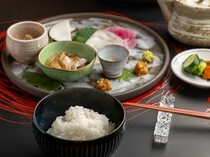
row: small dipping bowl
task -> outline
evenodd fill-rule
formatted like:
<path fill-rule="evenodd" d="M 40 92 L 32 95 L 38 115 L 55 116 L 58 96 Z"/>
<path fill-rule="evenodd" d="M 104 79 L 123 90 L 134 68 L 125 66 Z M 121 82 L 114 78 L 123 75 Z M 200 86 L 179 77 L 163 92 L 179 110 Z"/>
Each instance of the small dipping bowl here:
<path fill-rule="evenodd" d="M 100 51 L 97 52 L 103 71 L 103 73 L 106 77 L 111 78 L 116 78 L 120 76 L 127 61 L 129 55 L 129 51 L 125 47 L 118 45 L 108 45 L 104 47 L 98 50 Z"/>
<path fill-rule="evenodd" d="M 6 36 L 6 48 L 9 54 L 15 59 L 19 62 L 25 64 L 32 64 L 36 62 L 37 60 L 37 56 L 41 49 L 48 44 L 48 38 L 47 31 L 45 27 L 45 26 L 38 22 L 30 21 L 23 21 L 14 24 L 8 28 Z"/>

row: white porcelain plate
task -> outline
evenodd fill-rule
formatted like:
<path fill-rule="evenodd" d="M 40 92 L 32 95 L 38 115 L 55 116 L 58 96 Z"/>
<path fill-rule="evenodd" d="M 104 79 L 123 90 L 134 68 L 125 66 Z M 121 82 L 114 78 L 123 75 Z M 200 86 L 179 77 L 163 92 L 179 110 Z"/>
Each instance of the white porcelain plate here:
<path fill-rule="evenodd" d="M 194 86 L 201 88 L 210 88 L 210 80 L 203 79 L 202 77 L 192 75 L 187 73 L 182 70 L 182 65 L 185 59 L 192 54 L 198 54 L 199 58 L 203 59 L 204 60 L 210 60 L 210 49 L 189 49 L 191 50 L 187 50 L 180 53 L 174 57 L 171 63 L 171 66 L 172 70 L 177 77 L 186 82 Z"/>

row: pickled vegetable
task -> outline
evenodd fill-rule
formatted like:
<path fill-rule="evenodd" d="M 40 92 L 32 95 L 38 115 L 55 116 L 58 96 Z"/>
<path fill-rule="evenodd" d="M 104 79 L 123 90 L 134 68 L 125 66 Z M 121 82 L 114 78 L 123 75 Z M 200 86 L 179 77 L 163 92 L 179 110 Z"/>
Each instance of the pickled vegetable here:
<path fill-rule="evenodd" d="M 200 75 L 201 75 L 206 67 L 206 65 L 207 65 L 205 61 L 201 60 L 200 61 L 200 62 L 195 71 L 194 70 L 194 74 L 199 76 Z"/>
<path fill-rule="evenodd" d="M 189 56 L 183 63 L 182 67 L 184 71 L 188 73 L 193 74 L 194 72 L 197 68 L 200 63 L 200 60 L 197 54 L 193 54 Z"/>
<path fill-rule="evenodd" d="M 204 70 L 203 75 L 202 73 L 202 78 L 205 79 L 210 79 L 210 61 L 206 61 L 207 64 L 205 69 Z"/>

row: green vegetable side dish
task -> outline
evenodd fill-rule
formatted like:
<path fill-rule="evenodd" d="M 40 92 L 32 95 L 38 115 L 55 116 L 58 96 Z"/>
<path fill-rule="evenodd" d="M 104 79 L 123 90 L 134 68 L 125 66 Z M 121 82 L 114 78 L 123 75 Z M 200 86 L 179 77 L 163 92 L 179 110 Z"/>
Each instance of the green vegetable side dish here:
<path fill-rule="evenodd" d="M 60 82 L 50 78 L 44 74 L 42 73 L 38 73 L 26 71 L 24 71 L 22 76 L 25 81 L 34 86 L 47 91 L 55 91 L 60 90 L 64 88 L 62 83 L 60 83 Z"/>
<path fill-rule="evenodd" d="M 186 59 L 183 63 L 182 65 L 182 69 L 186 72 L 190 74 L 197 75 L 195 76 L 200 76 L 203 72 L 206 66 L 206 64 L 204 60 L 200 59 L 198 55 L 197 54 L 193 54 L 188 57 Z"/>
<path fill-rule="evenodd" d="M 153 61 L 154 63 L 154 55 L 152 51 L 148 50 L 147 50 L 143 52 L 142 56 L 142 60 L 148 62 L 152 63 Z"/>

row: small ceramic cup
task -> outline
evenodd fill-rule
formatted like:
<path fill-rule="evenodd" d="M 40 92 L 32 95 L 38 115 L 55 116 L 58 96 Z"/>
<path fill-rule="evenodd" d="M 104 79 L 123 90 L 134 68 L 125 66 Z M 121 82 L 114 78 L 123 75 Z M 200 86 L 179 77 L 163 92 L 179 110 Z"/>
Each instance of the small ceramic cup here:
<path fill-rule="evenodd" d="M 23 63 L 24 64 L 31 64 L 37 61 L 37 58 L 38 54 L 42 48 L 48 44 L 48 35 L 45 26 L 38 22 L 30 21 L 23 21 L 14 24 L 8 28 L 6 36 L 6 48 L 8 53 L 15 59 L 19 62 Z"/>
<path fill-rule="evenodd" d="M 116 78 L 120 76 L 127 61 L 129 55 L 129 51 L 126 48 L 119 45 L 108 45 L 104 47 L 97 52 L 99 59 L 100 62 L 103 70 L 103 73 L 106 77 L 111 78 Z"/>

